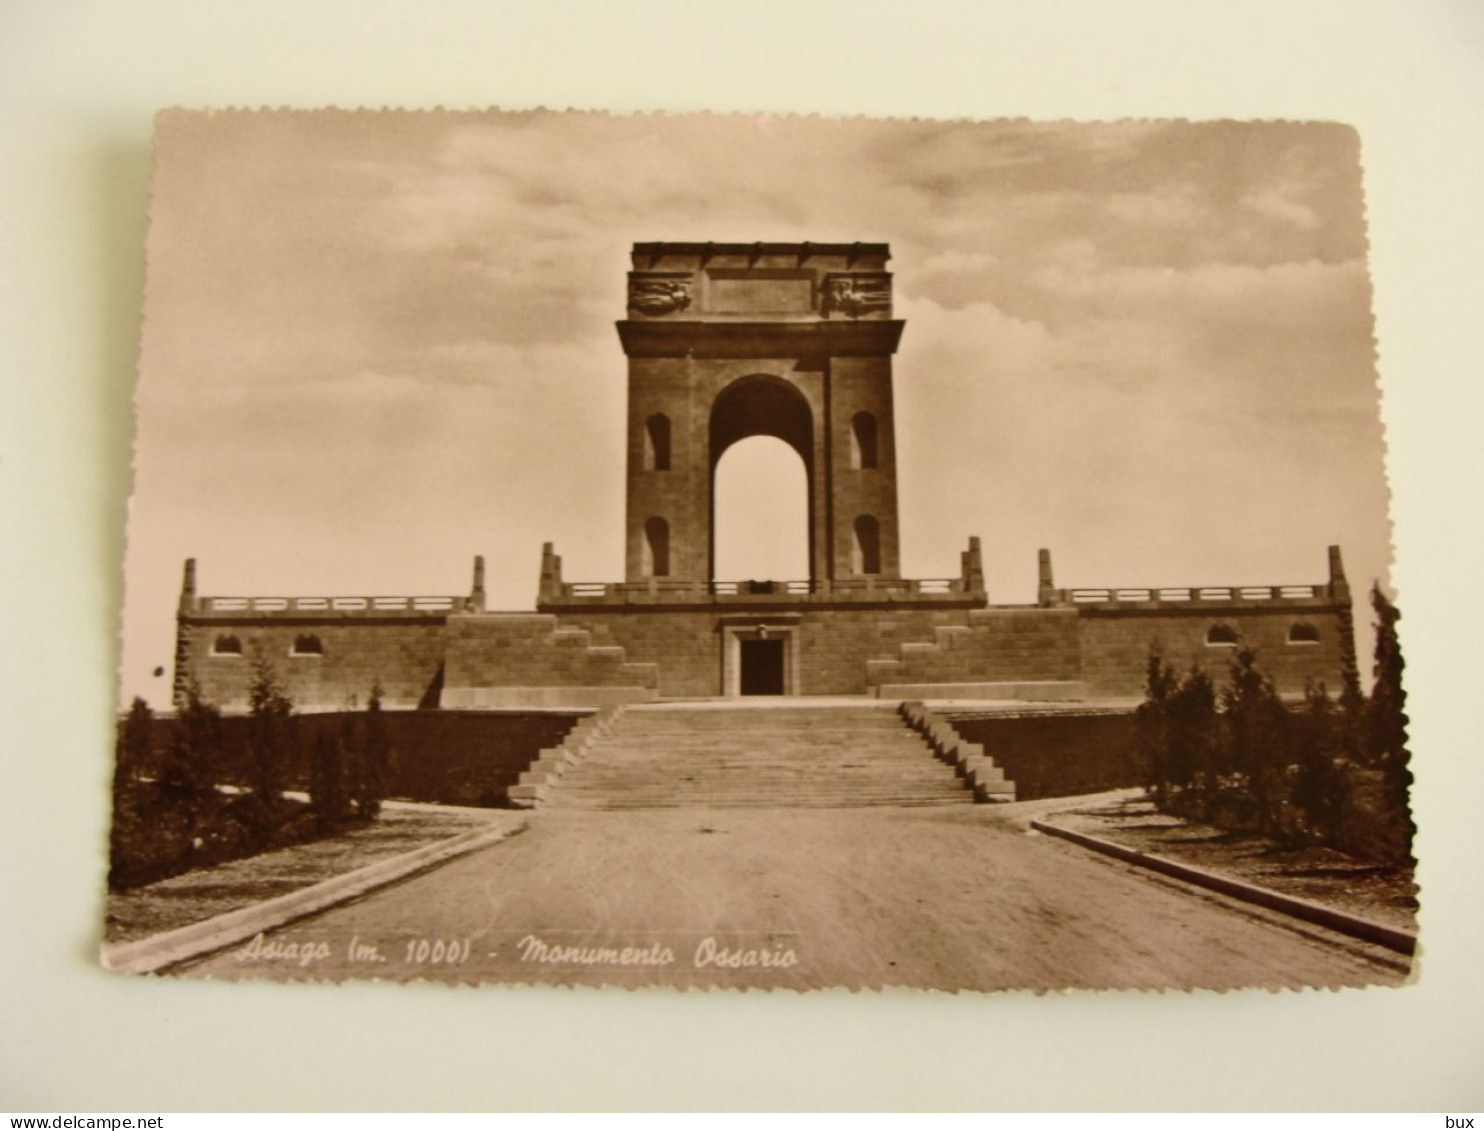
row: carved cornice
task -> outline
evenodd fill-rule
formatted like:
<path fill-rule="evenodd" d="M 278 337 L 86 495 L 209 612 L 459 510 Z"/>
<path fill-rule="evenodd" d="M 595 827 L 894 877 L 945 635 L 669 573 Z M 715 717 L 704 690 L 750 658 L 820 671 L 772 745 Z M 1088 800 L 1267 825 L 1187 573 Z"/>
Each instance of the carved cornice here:
<path fill-rule="evenodd" d="M 636 262 L 640 260 L 653 267 L 667 257 L 698 257 L 704 260 L 720 256 L 744 256 L 755 259 L 767 256 L 784 256 L 793 258 L 802 263 L 812 258 L 825 257 L 844 258 L 848 266 L 859 259 L 874 259 L 884 262 L 890 260 L 890 247 L 888 243 L 788 242 L 763 241 L 750 243 L 742 242 L 651 241 L 633 243 L 632 252 Z"/>

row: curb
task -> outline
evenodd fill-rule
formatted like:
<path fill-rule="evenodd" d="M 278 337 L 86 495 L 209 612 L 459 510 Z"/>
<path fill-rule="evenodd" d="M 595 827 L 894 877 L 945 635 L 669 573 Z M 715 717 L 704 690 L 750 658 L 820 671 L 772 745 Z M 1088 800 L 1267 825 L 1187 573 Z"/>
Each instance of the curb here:
<path fill-rule="evenodd" d="M 1089 849 L 1216 892 L 1374 943 L 1408 956 L 1415 954 L 1417 937 L 1414 933 L 1188 865 L 1051 824 L 1038 818 L 1031 820 L 1030 827 L 1040 832 L 1061 838 Z"/>
<path fill-rule="evenodd" d="M 417 871 L 497 843 L 509 834 L 503 827 L 473 830 L 254 905 L 129 943 L 103 944 L 99 956 L 105 968 L 119 973 L 146 974 L 225 947 L 321 911 L 397 881 Z"/>

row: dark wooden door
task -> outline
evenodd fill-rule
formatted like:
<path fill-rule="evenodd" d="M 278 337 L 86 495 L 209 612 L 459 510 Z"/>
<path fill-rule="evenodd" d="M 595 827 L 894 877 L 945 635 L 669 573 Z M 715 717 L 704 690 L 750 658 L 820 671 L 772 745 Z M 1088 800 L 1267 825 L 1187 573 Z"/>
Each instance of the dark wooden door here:
<path fill-rule="evenodd" d="M 741 669 L 740 690 L 742 695 L 784 695 L 784 640 L 741 640 Z"/>

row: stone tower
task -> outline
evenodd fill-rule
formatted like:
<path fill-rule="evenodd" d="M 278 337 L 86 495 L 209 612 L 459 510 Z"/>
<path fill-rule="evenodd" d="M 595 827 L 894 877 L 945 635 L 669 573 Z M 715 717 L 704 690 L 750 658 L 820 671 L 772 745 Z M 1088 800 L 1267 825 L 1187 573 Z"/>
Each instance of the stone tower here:
<path fill-rule="evenodd" d="M 628 363 L 626 579 L 630 584 L 667 579 L 690 586 L 716 581 L 714 490 L 717 465 L 730 445 L 756 435 L 778 437 L 802 458 L 807 477 L 810 583 L 865 577 L 899 579 L 900 559 L 891 364 L 904 324 L 893 318 L 889 250 L 886 244 L 734 243 L 635 243 L 628 281 L 628 317 L 617 325 Z"/>

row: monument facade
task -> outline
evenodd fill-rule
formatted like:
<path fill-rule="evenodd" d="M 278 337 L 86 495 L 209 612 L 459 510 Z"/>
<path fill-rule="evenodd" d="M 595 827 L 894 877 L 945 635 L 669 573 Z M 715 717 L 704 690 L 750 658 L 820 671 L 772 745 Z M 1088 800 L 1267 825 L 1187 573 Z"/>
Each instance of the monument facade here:
<path fill-rule="evenodd" d="M 480 557 L 467 595 L 426 597 L 215 597 L 198 595 L 195 561 L 187 561 L 177 620 L 176 690 L 195 679 L 206 697 L 229 710 L 245 709 L 254 655 L 270 659 L 300 709 L 338 709 L 380 683 L 388 706 L 461 709 L 544 706 L 587 707 L 651 699 L 753 695 L 1055 700 L 1137 698 L 1151 647 L 1176 667 L 1223 668 L 1233 647 L 1251 645 L 1283 694 L 1297 696 L 1311 679 L 1336 687 L 1354 651 L 1350 593 L 1338 547 L 1329 547 L 1327 579 L 1305 584 L 1105 589 L 1056 587 L 1049 549 L 1039 551 L 1037 601 L 1024 606 L 990 603 L 978 538 L 971 538 L 951 578 L 902 578 L 892 364 L 905 324 L 894 316 L 887 244 L 641 243 L 633 246 L 626 315 L 616 326 L 629 365 L 624 580 L 569 582 L 553 544 L 543 546 L 534 611 L 488 611 Z M 718 463 L 732 445 L 755 436 L 774 436 L 799 454 L 807 479 L 808 577 L 734 580 L 717 576 L 715 498 Z"/>

